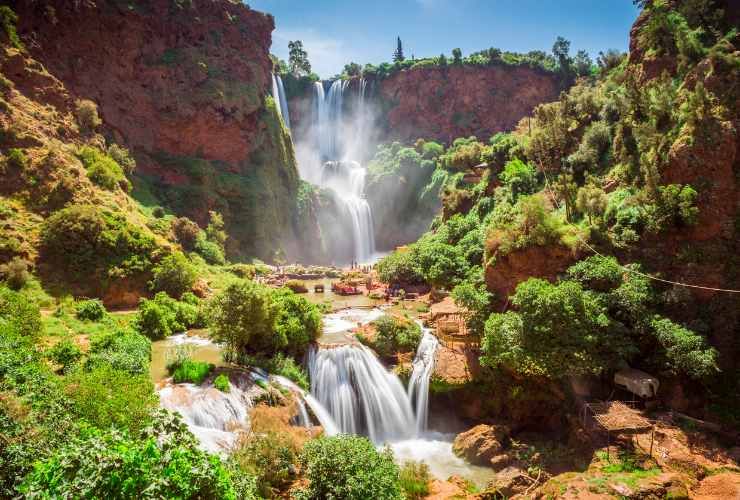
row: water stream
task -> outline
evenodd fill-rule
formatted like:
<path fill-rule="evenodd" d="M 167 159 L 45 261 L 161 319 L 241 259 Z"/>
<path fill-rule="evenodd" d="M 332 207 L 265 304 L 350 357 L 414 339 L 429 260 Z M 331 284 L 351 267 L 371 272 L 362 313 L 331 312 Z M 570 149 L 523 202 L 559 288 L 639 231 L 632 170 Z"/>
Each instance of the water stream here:
<path fill-rule="evenodd" d="M 281 117 L 287 129 L 290 130 L 291 127 L 288 104 L 281 76 L 273 73 L 272 78 L 272 93 L 278 113 Z"/>

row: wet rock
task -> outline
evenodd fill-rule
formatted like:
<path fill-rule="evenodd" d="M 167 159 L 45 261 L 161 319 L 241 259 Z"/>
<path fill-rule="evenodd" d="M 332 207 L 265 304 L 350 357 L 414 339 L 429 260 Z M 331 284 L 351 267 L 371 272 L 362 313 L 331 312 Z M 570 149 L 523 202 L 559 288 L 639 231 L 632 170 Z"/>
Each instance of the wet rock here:
<path fill-rule="evenodd" d="M 453 449 L 454 453 L 472 464 L 483 465 L 489 465 L 492 458 L 499 454 L 503 450 L 510 433 L 509 427 L 505 425 L 489 425 L 481 424 L 467 431 L 457 435 L 453 444 Z"/>

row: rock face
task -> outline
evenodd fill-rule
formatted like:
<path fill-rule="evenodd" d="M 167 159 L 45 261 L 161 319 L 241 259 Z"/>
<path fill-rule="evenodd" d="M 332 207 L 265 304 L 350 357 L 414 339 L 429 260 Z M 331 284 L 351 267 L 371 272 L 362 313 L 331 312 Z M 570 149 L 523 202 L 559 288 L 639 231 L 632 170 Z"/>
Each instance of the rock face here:
<path fill-rule="evenodd" d="M 560 89 L 557 77 L 550 73 L 526 67 L 491 66 L 487 67 L 450 66 L 443 68 L 418 68 L 398 72 L 379 82 L 377 93 L 386 111 L 388 138 L 411 141 L 421 137 L 449 142 L 456 138 L 474 135 L 483 140 L 498 132 L 512 129 L 522 117 L 529 115 L 533 108 L 540 103 L 556 100 Z"/>
<path fill-rule="evenodd" d="M 488 425 L 482 424 L 474 427 L 469 430 L 457 435 L 453 444 L 453 449 L 454 453 L 472 464 L 479 465 L 490 465 L 491 459 L 500 454 L 504 448 L 504 444 L 510 433 L 510 429 L 504 425 Z"/>
<path fill-rule="evenodd" d="M 177 214 L 189 216 L 202 226 L 207 223 L 209 209 L 223 213 L 230 237 L 226 247 L 231 256 L 258 256 L 269 260 L 280 247 L 289 256 L 312 240 L 300 242 L 305 227 L 295 201 L 298 187 L 298 176 L 292 148 L 273 108 L 266 105 L 272 64 L 268 56 L 274 22 L 271 16 L 249 9 L 244 3 L 227 0 L 150 0 L 79 2 L 21 0 L 15 7 L 20 19 L 18 31 L 29 52 L 77 98 L 91 99 L 99 106 L 104 135 L 133 151 L 138 163 L 133 195 L 149 204 L 162 204 Z"/>

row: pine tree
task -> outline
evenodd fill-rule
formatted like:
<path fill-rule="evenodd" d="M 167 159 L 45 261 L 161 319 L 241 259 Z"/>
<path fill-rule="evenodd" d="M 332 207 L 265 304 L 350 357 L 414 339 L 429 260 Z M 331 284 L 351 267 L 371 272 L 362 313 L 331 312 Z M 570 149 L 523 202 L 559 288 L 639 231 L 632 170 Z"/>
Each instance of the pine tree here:
<path fill-rule="evenodd" d="M 405 58 L 403 52 L 402 42 L 400 38 L 401 37 L 397 37 L 397 48 L 393 55 L 393 61 L 396 62 L 401 62 L 405 60 Z"/>

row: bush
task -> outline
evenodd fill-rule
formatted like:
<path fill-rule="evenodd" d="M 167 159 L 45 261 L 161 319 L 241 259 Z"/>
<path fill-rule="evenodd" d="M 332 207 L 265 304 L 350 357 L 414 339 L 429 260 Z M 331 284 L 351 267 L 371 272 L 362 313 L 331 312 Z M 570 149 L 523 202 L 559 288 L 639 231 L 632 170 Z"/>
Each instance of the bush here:
<path fill-rule="evenodd" d="M 102 123 L 98 113 L 98 109 L 96 103 L 86 99 L 76 100 L 76 106 L 75 115 L 80 126 L 83 132 L 90 133 L 94 132 Z"/>
<path fill-rule="evenodd" d="M 159 402 L 154 392 L 154 387 L 148 374 L 134 375 L 107 365 L 101 364 L 88 371 L 79 369 L 66 377 L 67 391 L 73 404 L 72 411 L 78 417 L 101 429 L 108 428 L 114 425 L 120 428 L 134 431 L 142 429 L 149 421 L 149 415 Z"/>
<path fill-rule="evenodd" d="M 153 278 L 150 284 L 151 289 L 158 292 L 162 291 L 175 298 L 179 298 L 186 292 L 190 290 L 197 277 L 197 271 L 184 254 L 180 252 L 176 252 L 163 258 L 159 264 L 154 267 L 153 272 Z"/>
<path fill-rule="evenodd" d="M 400 352 L 415 352 L 421 339 L 422 334 L 421 329 L 414 321 L 396 316 L 386 314 L 373 322 L 376 332 L 376 336 L 372 346 L 381 356 L 390 356 Z"/>
<path fill-rule="evenodd" d="M 516 201 L 519 195 L 524 195 L 531 194 L 535 191 L 537 184 L 535 168 L 531 165 L 523 162 L 517 158 L 506 163 L 502 172 L 498 176 L 503 183 L 510 188 L 512 195 L 512 201 Z"/>
<path fill-rule="evenodd" d="M 75 314 L 78 319 L 90 321 L 99 321 L 103 319 L 107 313 L 107 312 L 102 302 L 98 299 L 92 299 L 79 302 L 75 305 Z"/>
<path fill-rule="evenodd" d="M 651 322 L 655 336 L 665 350 L 668 368 L 677 373 L 682 372 L 696 379 L 704 378 L 717 372 L 717 351 L 713 348 L 707 346 L 703 337 L 665 318 L 655 316 Z"/>
<path fill-rule="evenodd" d="M 151 266 L 151 256 L 157 246 L 152 235 L 143 232 L 140 228 L 129 223 L 123 213 L 115 212 L 92 205 L 73 205 L 53 213 L 44 223 L 41 233 L 41 249 L 44 260 L 52 266 L 57 274 L 88 284 L 88 288 L 95 290 L 99 282 L 111 278 L 117 279 L 147 272 Z"/>
<path fill-rule="evenodd" d="M 158 340 L 191 328 L 201 328 L 205 326 L 206 322 L 205 314 L 197 298 L 188 292 L 182 295 L 183 301 L 177 301 L 163 292 L 158 292 L 152 300 L 142 299 L 139 305 L 139 310 L 134 325 L 139 332 L 154 340 Z"/>
<path fill-rule="evenodd" d="M 26 297 L 20 293 L 11 290 L 0 285 L 0 329 L 6 334 L 34 339 L 38 338 L 41 334 L 43 329 L 39 308 Z"/>
<path fill-rule="evenodd" d="M 85 366 L 88 371 L 103 364 L 107 365 L 115 369 L 125 371 L 132 374 L 148 374 L 151 356 L 151 342 L 148 338 L 133 331 L 124 330 L 122 331 L 113 331 L 92 339 Z"/>
<path fill-rule="evenodd" d="M 408 461 L 400 468 L 400 485 L 405 494 L 406 498 L 410 500 L 419 500 L 427 497 L 430 491 L 429 484 L 432 478 L 429 471 L 429 467 L 423 462 L 418 462 Z"/>
<path fill-rule="evenodd" d="M 307 392 L 310 388 L 308 376 L 306 372 L 300 364 L 296 363 L 294 359 L 281 353 L 277 353 L 274 357 L 270 358 L 254 357 L 246 357 L 242 360 L 245 365 L 260 367 L 272 374 L 282 376 L 292 381 Z"/>
<path fill-rule="evenodd" d="M 232 264 L 226 269 L 231 273 L 240 278 L 247 279 L 252 279 L 256 274 L 256 270 L 254 265 L 246 264 Z"/>
<path fill-rule="evenodd" d="M 395 251 L 382 258 L 376 266 L 380 280 L 385 283 L 402 286 L 419 284 L 424 282 L 424 278 L 412 252 L 405 249 Z"/>
<path fill-rule="evenodd" d="M 107 153 L 123 170 L 128 175 L 133 174 L 136 168 L 136 163 L 128 149 L 117 144 L 113 143 L 107 149 Z"/>
<path fill-rule="evenodd" d="M 168 370 L 173 377 L 174 383 L 192 383 L 198 385 L 200 385 L 215 367 L 213 364 L 205 362 L 187 359 L 174 365 L 168 365 Z"/>
<path fill-rule="evenodd" d="M 155 206 L 152 210 L 152 216 L 158 219 L 164 218 L 166 214 L 166 212 L 164 208 L 160 206 Z"/>
<path fill-rule="evenodd" d="M 78 150 L 77 155 L 82 162 L 87 171 L 88 176 L 92 182 L 106 189 L 111 190 L 115 189 L 119 185 L 126 191 L 130 190 L 130 184 L 124 175 L 122 167 L 112 158 L 105 153 L 96 148 L 88 146 L 84 146 Z"/>
<path fill-rule="evenodd" d="M 4 279 L 8 287 L 17 291 L 24 287 L 31 277 L 28 271 L 28 263 L 19 257 L 15 257 L 8 263 L 0 266 L 0 274 Z"/>
<path fill-rule="evenodd" d="M 186 217 L 180 217 L 172 220 L 172 229 L 178 242 L 179 242 L 185 251 L 193 251 L 195 248 L 196 242 L 201 232 L 200 227 L 194 222 Z"/>
<path fill-rule="evenodd" d="M 225 264 L 225 257 L 222 249 L 218 244 L 206 239 L 205 235 L 202 231 L 197 237 L 194 249 L 198 254 L 202 256 L 207 263 L 213 265 L 221 265 Z"/>
<path fill-rule="evenodd" d="M 296 469 L 294 464 L 297 460 L 297 450 L 288 436 L 272 431 L 262 434 L 252 434 L 246 439 L 241 441 L 231 455 L 232 460 L 236 462 L 241 470 L 247 474 L 256 476 L 259 493 L 265 498 L 277 498 L 280 491 L 284 491 L 296 479 Z"/>
<path fill-rule="evenodd" d="M 48 358 L 49 359 L 61 367 L 64 372 L 66 372 L 82 358 L 82 352 L 79 347 L 75 343 L 68 339 L 63 339 L 45 352 Z"/>
<path fill-rule="evenodd" d="M 27 498 L 218 498 L 233 500 L 237 498 L 230 475 L 218 457 L 199 450 L 197 442 L 178 416 L 160 412 L 152 425 L 144 430 L 140 438 L 114 430 L 87 429 L 77 438 L 72 439 L 49 458 L 37 463 L 20 488 L 20 492 Z M 254 492 L 244 491 L 242 498 L 254 498 Z"/>
<path fill-rule="evenodd" d="M 17 28 L 18 16 L 9 6 L 0 6 L 0 23 L 11 45 L 17 49 L 22 49 L 23 45 L 17 33 Z"/>
<path fill-rule="evenodd" d="M 214 387 L 224 393 L 229 393 L 231 388 L 229 377 L 224 373 L 220 373 L 214 380 Z"/>
<path fill-rule="evenodd" d="M 379 452 L 367 438 L 342 435 L 331 437 L 324 437 L 308 442 L 300 456 L 300 462 L 304 468 L 306 478 L 310 481 L 303 493 L 309 498 L 365 499 L 370 498 L 381 500 L 399 499 L 403 497 L 399 482 L 399 470 L 389 449 Z"/>

